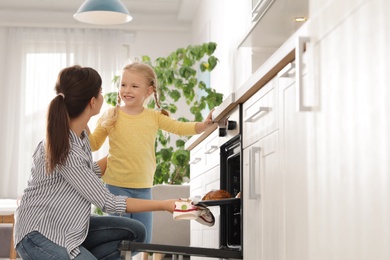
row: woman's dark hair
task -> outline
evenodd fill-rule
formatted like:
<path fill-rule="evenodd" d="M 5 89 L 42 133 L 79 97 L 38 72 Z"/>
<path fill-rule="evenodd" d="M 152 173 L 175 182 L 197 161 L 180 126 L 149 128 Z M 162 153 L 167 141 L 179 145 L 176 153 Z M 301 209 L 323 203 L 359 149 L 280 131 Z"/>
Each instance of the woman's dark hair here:
<path fill-rule="evenodd" d="M 57 95 L 50 103 L 48 110 L 47 119 L 46 144 L 46 167 L 49 174 L 53 172 L 56 166 L 64 163 L 68 155 L 70 148 L 70 142 L 69 138 L 70 128 L 69 119 L 78 117 L 86 108 L 92 97 L 98 98 L 101 90 L 102 81 L 100 76 L 97 71 L 91 68 L 77 65 L 65 68 L 60 71 L 55 87 Z"/>

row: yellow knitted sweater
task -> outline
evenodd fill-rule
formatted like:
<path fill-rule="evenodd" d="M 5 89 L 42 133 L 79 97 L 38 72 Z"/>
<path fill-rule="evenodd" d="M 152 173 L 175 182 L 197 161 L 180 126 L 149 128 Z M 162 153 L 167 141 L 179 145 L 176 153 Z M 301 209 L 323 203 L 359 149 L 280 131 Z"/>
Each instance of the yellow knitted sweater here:
<path fill-rule="evenodd" d="M 109 140 L 109 151 L 107 167 L 106 171 L 103 177 L 104 182 L 114 186 L 130 188 L 152 188 L 154 175 L 156 169 L 155 146 L 155 141 L 158 129 L 161 129 L 171 133 L 183 136 L 196 134 L 195 129 L 196 122 L 180 122 L 162 114 L 158 111 L 145 108 L 143 112 L 137 115 L 130 115 L 118 109 L 117 119 L 113 127 L 109 128 L 103 123 L 105 118 L 112 114 L 114 107 L 105 112 L 99 120 L 95 130 L 89 135 L 92 151 L 98 150 L 103 144 L 108 136 Z"/>

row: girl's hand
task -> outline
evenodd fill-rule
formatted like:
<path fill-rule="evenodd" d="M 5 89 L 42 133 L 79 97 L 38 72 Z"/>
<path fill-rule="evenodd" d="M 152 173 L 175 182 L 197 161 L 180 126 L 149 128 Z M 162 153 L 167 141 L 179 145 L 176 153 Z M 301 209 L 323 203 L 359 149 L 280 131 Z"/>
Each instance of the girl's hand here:
<path fill-rule="evenodd" d="M 212 118 L 212 114 L 215 109 L 212 109 L 204 121 L 205 126 L 209 126 L 213 124 Z"/>
<path fill-rule="evenodd" d="M 214 124 L 214 122 L 212 120 L 212 114 L 214 110 L 215 109 L 212 109 L 206 118 L 203 122 L 198 122 L 195 127 L 196 132 L 199 134 L 203 132 L 209 128 L 210 126 Z"/>

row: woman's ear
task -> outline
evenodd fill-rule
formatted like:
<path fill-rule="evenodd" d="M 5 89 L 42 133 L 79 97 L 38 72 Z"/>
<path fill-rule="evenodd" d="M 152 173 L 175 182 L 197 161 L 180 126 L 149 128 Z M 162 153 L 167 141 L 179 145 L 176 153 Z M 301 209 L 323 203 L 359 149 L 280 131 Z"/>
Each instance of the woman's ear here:
<path fill-rule="evenodd" d="M 90 106 L 93 110 L 95 108 L 96 104 L 96 98 L 94 97 L 92 97 L 89 103 Z"/>

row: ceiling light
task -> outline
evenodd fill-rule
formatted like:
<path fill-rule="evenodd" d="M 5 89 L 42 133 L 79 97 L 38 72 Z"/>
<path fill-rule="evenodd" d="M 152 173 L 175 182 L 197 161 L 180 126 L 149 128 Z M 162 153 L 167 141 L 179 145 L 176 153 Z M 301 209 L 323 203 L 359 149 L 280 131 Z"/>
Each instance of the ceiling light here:
<path fill-rule="evenodd" d="M 293 17 L 293 21 L 298 22 L 304 22 L 308 20 L 306 17 L 295 17 L 294 19 Z"/>
<path fill-rule="evenodd" d="M 132 17 L 127 9 L 124 5 L 120 0 L 86 0 L 80 7 L 73 17 L 77 20 L 85 23 L 103 25 L 110 25 L 121 24 L 126 23 L 132 20 Z"/>

